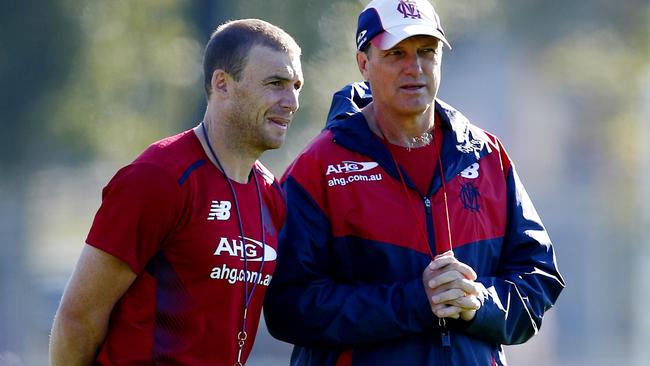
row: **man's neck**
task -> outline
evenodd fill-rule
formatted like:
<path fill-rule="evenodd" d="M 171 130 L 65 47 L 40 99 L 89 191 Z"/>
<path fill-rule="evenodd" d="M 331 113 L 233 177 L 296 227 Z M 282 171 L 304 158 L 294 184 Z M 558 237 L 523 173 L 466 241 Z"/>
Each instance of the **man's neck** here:
<path fill-rule="evenodd" d="M 363 109 L 362 112 L 371 130 L 377 135 L 385 139 L 392 144 L 405 147 L 418 147 L 427 145 L 432 134 L 435 120 L 435 113 L 432 107 L 423 114 L 416 116 L 397 116 L 378 110 L 374 103 L 371 103 Z"/>
<path fill-rule="evenodd" d="M 254 154 L 229 140 L 221 127 L 215 123 L 204 119 L 203 126 L 200 124 L 193 129 L 210 161 L 219 169 L 221 169 L 213 155 L 213 151 L 225 173 L 228 178 L 239 183 L 247 183 L 249 178 L 250 172 L 259 155 Z M 207 144 L 205 131 L 209 140 Z"/>

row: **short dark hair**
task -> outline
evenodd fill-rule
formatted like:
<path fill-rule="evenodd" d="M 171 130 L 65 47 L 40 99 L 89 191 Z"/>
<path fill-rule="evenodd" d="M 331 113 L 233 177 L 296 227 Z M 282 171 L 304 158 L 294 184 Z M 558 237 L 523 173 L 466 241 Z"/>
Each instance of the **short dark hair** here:
<path fill-rule="evenodd" d="M 205 92 L 208 98 L 211 92 L 211 79 L 215 70 L 222 69 L 228 73 L 236 80 L 240 80 L 241 74 L 246 64 L 248 54 L 252 47 L 258 45 L 265 46 L 277 51 L 282 51 L 300 56 L 301 50 L 297 43 L 290 35 L 280 28 L 263 20 L 255 19 L 242 19 L 222 23 L 212 34 L 205 48 L 203 63 Z"/>

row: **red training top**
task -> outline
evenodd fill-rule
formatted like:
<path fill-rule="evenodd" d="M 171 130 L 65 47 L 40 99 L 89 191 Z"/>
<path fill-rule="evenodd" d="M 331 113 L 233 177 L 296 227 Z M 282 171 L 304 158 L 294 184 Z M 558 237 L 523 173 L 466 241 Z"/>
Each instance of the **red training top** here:
<path fill-rule="evenodd" d="M 242 355 L 242 363 L 246 360 L 252 347 L 257 329 L 264 293 L 274 271 L 277 243 L 277 233 L 284 221 L 285 205 L 278 183 L 262 163 L 256 162 L 253 172 L 257 177 L 262 198 L 261 213 L 255 181 L 252 174 L 247 185 L 233 182 L 239 207 L 239 215 L 224 176 L 209 160 L 194 132 L 190 130 L 154 143 L 132 163 L 118 171 L 103 191 L 102 202 L 87 239 L 87 243 L 125 261 L 137 275 L 137 279 L 113 308 L 107 335 L 99 350 L 96 365 L 154 364 L 159 365 L 234 365 L 238 350 L 236 337 L 242 326 L 246 283 L 249 292 L 256 283 L 249 309 L 247 324 L 248 337 Z M 245 239 L 240 236 L 238 215 L 242 221 Z M 262 241 L 261 215 L 264 222 L 264 246 Z M 248 259 L 245 271 L 244 250 Z M 264 255 L 264 264 L 260 275 L 259 271 Z"/>

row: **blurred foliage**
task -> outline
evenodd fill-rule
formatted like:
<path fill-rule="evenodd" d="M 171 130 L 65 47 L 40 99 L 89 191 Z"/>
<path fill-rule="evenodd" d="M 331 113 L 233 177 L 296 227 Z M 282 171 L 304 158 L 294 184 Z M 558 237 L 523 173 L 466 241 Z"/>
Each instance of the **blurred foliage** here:
<path fill-rule="evenodd" d="M 104 159 L 124 161 L 131 158 L 155 139 L 162 137 L 179 128 L 193 125 L 203 98 L 200 86 L 202 42 L 197 41 L 197 31 L 187 2 L 175 0 L 138 1 L 65 0 L 57 2 L 3 2 L 0 14 L 0 42 L 4 54 L 0 59 L 0 76 L 10 87 L 2 88 L 0 99 L 4 132 L 0 141 L 0 166 L 4 169 L 52 164 L 65 164 L 96 159 Z"/>
<path fill-rule="evenodd" d="M 611 188 L 617 186 L 621 181 L 634 182 L 638 179 L 639 166 L 644 163 L 639 154 L 645 139 L 639 138 L 638 132 L 642 125 L 648 122 L 642 114 L 643 102 L 639 96 L 647 86 L 645 76 L 650 70 L 650 5 L 647 1 L 631 0 L 620 2 L 600 0 L 590 2 L 588 6 L 577 6 L 572 1 L 563 6 L 557 6 L 553 13 L 553 27 L 543 35 L 549 39 L 541 39 L 540 59 L 558 87 L 573 106 L 575 134 L 570 142 L 577 153 L 572 164 L 593 167 L 591 174 L 585 176 L 569 172 L 570 176 L 576 183 L 589 185 L 597 195 L 606 197 Z M 603 199 L 598 201 L 603 212 L 608 212 L 613 226 L 621 230 L 614 240 L 624 243 L 637 244 L 630 237 L 638 223 L 636 210 L 630 208 L 636 205 L 639 185 L 633 184 L 622 191 L 617 200 Z M 540 11 L 539 6 L 524 11 Z"/>
<path fill-rule="evenodd" d="M 46 151 L 54 145 L 47 137 L 49 135 L 47 125 L 52 118 L 50 106 L 52 90 L 66 83 L 67 75 L 71 72 L 73 67 L 69 61 L 72 56 L 80 51 L 79 34 L 76 30 L 76 20 L 66 15 L 56 2 L 44 2 L 29 0 L 20 2 L 8 1 L 0 1 L 0 79 L 2 83 L 0 90 L 0 120 L 3 130 L 0 136 L 0 171 L 6 177 L 7 173 L 26 168 L 28 152 L 33 152 L 34 158 L 48 158 Z"/>
<path fill-rule="evenodd" d="M 81 50 L 72 61 L 74 72 L 67 76 L 67 81 L 50 96 L 56 101 L 53 111 L 52 133 L 61 140 L 69 142 L 67 146 L 75 155 L 93 153 L 105 159 L 123 159 L 133 157 L 134 151 L 141 150 L 154 139 L 163 137 L 180 125 L 190 126 L 201 95 L 200 86 L 202 45 L 196 40 L 196 32 L 185 10 L 185 3 L 177 0 L 151 1 L 106 1 L 98 0 L 81 2 L 69 0 L 63 3 L 66 15 L 79 20 Z"/>

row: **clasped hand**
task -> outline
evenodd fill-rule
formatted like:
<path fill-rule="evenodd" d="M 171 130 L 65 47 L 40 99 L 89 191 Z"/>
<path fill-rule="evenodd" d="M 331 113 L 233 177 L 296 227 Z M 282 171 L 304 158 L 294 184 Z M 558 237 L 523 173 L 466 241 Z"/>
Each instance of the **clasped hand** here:
<path fill-rule="evenodd" d="M 452 252 L 448 251 L 435 257 L 425 269 L 422 276 L 425 289 L 432 311 L 438 318 L 450 318 L 468 321 L 474 318 L 477 310 L 481 307 L 483 300 L 482 285 L 476 281 L 477 276 L 474 270 L 469 266 L 457 260 Z"/>

